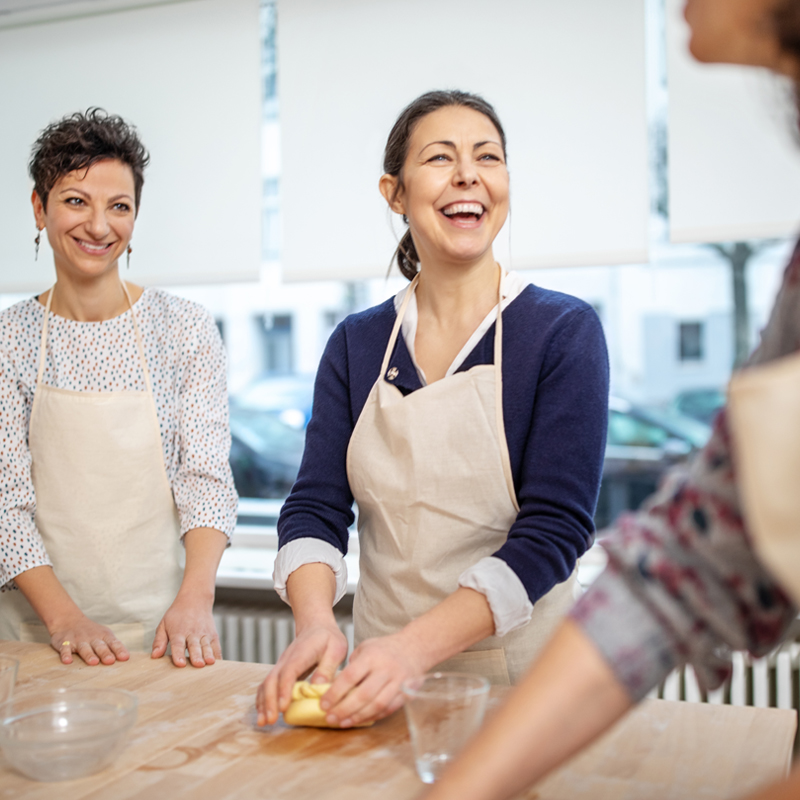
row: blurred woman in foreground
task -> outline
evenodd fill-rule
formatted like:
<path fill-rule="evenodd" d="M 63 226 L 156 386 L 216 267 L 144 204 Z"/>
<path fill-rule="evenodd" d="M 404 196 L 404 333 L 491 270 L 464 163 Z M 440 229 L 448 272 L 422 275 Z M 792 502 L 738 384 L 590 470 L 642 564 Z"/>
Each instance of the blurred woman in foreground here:
<path fill-rule="evenodd" d="M 727 411 L 717 417 L 712 438 L 686 474 L 674 474 L 639 513 L 624 517 L 604 544 L 609 554 L 609 567 L 573 610 L 518 688 L 462 756 L 425 795 L 426 800 L 497 800 L 510 797 L 551 771 L 607 729 L 681 663 L 690 662 L 707 688 L 717 686 L 729 675 L 729 650 L 747 650 L 758 657 L 767 653 L 783 639 L 798 607 L 757 557 L 742 515 L 740 486 L 733 466 Z M 700 61 L 762 66 L 793 79 L 800 98 L 800 0 L 688 0 L 684 14 L 691 28 L 690 52 Z M 800 346 L 800 246 L 794 251 L 762 342 L 748 364 L 762 364 L 796 352 Z M 760 800 L 800 797 L 800 769 L 795 769 L 788 780 L 758 795 Z"/>

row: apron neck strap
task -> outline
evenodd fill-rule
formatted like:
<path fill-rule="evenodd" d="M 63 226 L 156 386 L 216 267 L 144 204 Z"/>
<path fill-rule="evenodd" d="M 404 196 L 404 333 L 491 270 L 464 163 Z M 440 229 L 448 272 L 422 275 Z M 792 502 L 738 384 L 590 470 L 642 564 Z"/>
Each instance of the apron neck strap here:
<path fill-rule="evenodd" d="M 121 280 L 121 285 L 128 302 L 143 373 L 147 392 L 152 393 L 152 386 L 144 349 L 143 342 L 129 291 L 125 282 Z M 42 384 L 44 372 L 49 316 L 53 297 L 57 283 L 51 287 L 46 304 L 39 351 L 39 360 L 37 376 L 37 386 Z"/>
<path fill-rule="evenodd" d="M 501 458 L 505 480 L 513 506 L 519 513 L 519 505 L 516 494 L 511 467 L 510 458 L 505 430 L 503 404 L 502 355 L 503 321 L 502 315 L 503 291 L 503 284 L 506 276 L 501 267 L 500 283 L 498 293 L 498 307 L 495 332 L 494 353 L 495 379 L 495 403 L 496 425 L 499 445 L 501 449 Z"/>
<path fill-rule="evenodd" d="M 383 380 L 387 371 L 388 365 L 396 343 L 405 313 L 411 298 L 415 291 L 419 278 L 419 273 L 417 273 L 407 290 L 400 308 L 397 313 L 396 318 L 389 341 L 388 345 L 385 352 L 379 380 Z"/>
<path fill-rule="evenodd" d="M 140 330 L 129 291 L 125 281 L 121 281 L 121 285 L 128 301 L 132 321 L 145 383 L 148 392 L 152 394 L 152 386 L 149 371 L 147 365 L 143 342 Z"/>
<path fill-rule="evenodd" d="M 55 287 L 54 283 L 48 294 L 45 310 L 42 332 L 40 339 L 39 358 L 37 377 L 37 386 L 41 385 L 44 371 L 46 346 L 48 326 L 49 316 Z"/>
<path fill-rule="evenodd" d="M 494 362 L 498 375 L 498 379 L 501 374 L 502 352 L 502 315 L 503 291 L 503 286 L 505 275 L 501 267 L 500 269 L 500 279 L 498 289 L 497 313 L 495 331 L 494 354 Z"/>

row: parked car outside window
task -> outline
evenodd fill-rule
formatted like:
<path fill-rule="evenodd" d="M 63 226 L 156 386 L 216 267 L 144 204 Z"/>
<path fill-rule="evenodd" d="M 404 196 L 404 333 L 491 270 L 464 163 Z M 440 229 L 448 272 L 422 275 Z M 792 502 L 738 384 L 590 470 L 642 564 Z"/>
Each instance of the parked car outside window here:
<path fill-rule="evenodd" d="M 707 425 L 711 425 L 715 416 L 726 403 L 726 395 L 722 390 L 715 388 L 706 388 L 688 390 L 678 393 L 670 407 L 676 412 L 695 419 Z"/>
<path fill-rule="evenodd" d="M 241 498 L 283 499 L 288 495 L 297 476 L 305 443 L 305 432 L 311 413 L 314 377 L 305 375 L 270 376 L 259 379 L 230 400 L 230 422 L 232 441 L 230 462 L 237 491 Z"/>
<path fill-rule="evenodd" d="M 708 425 L 679 413 L 672 408 L 665 410 L 636 405 L 612 396 L 609 401 L 609 425 L 602 484 L 595 517 L 595 523 L 599 531 L 611 525 L 621 512 L 638 508 L 645 499 L 654 492 L 663 473 L 672 466 L 684 462 L 698 449 L 704 446 L 712 432 Z"/>

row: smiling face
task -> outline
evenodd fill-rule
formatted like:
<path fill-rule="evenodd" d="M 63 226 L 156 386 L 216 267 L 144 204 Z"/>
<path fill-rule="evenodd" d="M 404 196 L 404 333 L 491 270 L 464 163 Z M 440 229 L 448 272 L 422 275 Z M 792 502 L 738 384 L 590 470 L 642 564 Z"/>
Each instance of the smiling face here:
<path fill-rule="evenodd" d="M 401 176 L 383 175 L 380 189 L 394 211 L 406 216 L 421 263 L 442 262 L 474 263 L 486 258 L 493 261 L 492 244 L 507 218 L 509 205 L 509 179 L 500 135 L 491 120 L 482 113 L 463 106 L 446 106 L 427 115 L 418 122 L 410 138 L 408 150 Z"/>
<path fill-rule="evenodd" d="M 32 200 L 37 227 L 46 228 L 48 239 L 53 250 L 57 272 L 65 272 L 74 278 L 87 279 L 102 275 L 117 267 L 118 258 L 125 251 L 132 236 L 135 218 L 135 191 L 133 173 L 129 166 L 117 160 L 102 160 L 85 169 L 69 173 L 58 180 L 50 191 L 45 209 L 37 193 L 33 193 Z"/>
<path fill-rule="evenodd" d="M 684 13 L 691 30 L 689 48 L 693 56 L 700 61 L 712 63 L 729 63 L 768 67 L 778 72 L 789 72 L 794 68 L 793 59 L 787 60 L 780 47 L 772 17 L 780 0 L 687 0 Z"/>

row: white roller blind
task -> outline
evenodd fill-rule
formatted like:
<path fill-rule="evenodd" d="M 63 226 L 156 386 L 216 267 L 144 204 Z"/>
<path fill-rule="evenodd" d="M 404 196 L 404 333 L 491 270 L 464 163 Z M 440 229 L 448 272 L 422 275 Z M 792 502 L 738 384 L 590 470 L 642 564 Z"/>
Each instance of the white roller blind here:
<path fill-rule="evenodd" d="M 792 139 L 791 95 L 786 84 L 766 71 L 727 65 L 702 65 L 693 60 L 687 50 L 689 31 L 682 15 L 683 0 L 667 0 L 668 83 L 669 87 L 669 179 L 671 239 L 676 242 L 708 242 L 794 235 L 800 223 L 800 149 Z"/>
<path fill-rule="evenodd" d="M 42 127 L 64 115 L 98 105 L 135 123 L 151 156 L 133 240 L 130 279 L 149 285 L 256 279 L 260 264 L 261 177 L 260 154 L 261 106 L 258 0 L 194 0 L 0 29 L 0 227 L 0 291 L 38 290 L 53 280 L 52 256 L 45 244 L 37 263 L 33 262 L 35 228 L 30 203 L 31 183 L 26 173 L 30 148 Z M 0 21 L 13 24 L 14 14 Z M 58 12 L 71 7 L 63 3 Z"/>
<path fill-rule="evenodd" d="M 507 131 L 512 188 L 511 266 L 522 269 L 546 266 L 638 262 L 646 261 L 648 212 L 643 3 L 638 0 L 467 0 L 457 3 L 441 0 L 278 0 L 278 44 L 282 139 L 283 266 L 286 279 L 359 278 L 384 274 L 395 245 L 385 204 L 377 188 L 386 136 L 402 108 L 422 92 L 441 88 L 458 88 L 483 94 L 495 106 Z M 508 246 L 508 231 L 498 237 L 500 256 Z"/>

